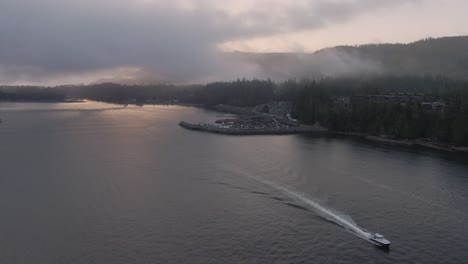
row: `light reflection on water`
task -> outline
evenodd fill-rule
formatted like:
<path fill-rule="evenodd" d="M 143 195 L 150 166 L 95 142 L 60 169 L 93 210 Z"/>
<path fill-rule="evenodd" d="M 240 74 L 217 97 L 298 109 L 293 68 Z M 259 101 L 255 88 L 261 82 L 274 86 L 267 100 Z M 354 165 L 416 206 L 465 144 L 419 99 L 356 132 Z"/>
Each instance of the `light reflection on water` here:
<path fill-rule="evenodd" d="M 376 263 L 457 263 L 463 263 L 467 258 L 468 230 L 465 225 L 468 218 L 468 173 L 464 159 L 441 153 L 377 146 L 347 138 L 330 138 L 307 136 L 257 136 L 249 137 L 214 135 L 185 130 L 176 125 L 182 120 L 195 122 L 210 121 L 230 116 L 191 107 L 169 106 L 127 107 L 93 102 L 65 104 L 22 104 L 0 103 L 0 116 L 4 121 L 0 126 L 0 206 L 2 213 L 0 220 L 0 263 Z M 364 229 L 382 233 L 392 242 L 391 252 L 383 252 L 326 220 L 276 189 L 250 178 L 260 178 L 302 192 L 315 201 L 350 217 Z"/>

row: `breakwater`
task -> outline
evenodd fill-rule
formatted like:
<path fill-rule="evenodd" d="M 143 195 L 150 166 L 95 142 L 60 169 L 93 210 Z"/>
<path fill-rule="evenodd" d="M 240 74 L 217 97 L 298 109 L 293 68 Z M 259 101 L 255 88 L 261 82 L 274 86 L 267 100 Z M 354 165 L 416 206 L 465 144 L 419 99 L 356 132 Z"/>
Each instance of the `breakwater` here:
<path fill-rule="evenodd" d="M 206 124 L 194 124 L 182 121 L 178 124 L 182 127 L 191 130 L 201 131 L 206 132 L 219 134 L 234 135 L 281 135 L 292 134 L 315 133 L 327 133 L 327 130 L 308 126 L 291 127 L 271 128 L 231 128 L 219 127 L 214 125 Z"/>
<path fill-rule="evenodd" d="M 418 147 L 447 152 L 468 153 L 468 148 L 448 146 L 450 147 L 442 147 L 429 143 L 425 143 L 415 140 L 392 140 L 381 138 L 382 137 L 370 136 L 359 133 L 350 133 L 334 131 L 330 131 L 326 129 L 312 126 L 285 127 L 273 128 L 238 128 L 222 127 L 209 124 L 195 124 L 182 121 L 178 124 L 184 128 L 191 130 L 218 134 L 233 135 L 277 135 L 300 134 L 308 134 L 333 135 L 356 136 L 370 141 L 387 145 L 397 145 L 409 147 Z"/>

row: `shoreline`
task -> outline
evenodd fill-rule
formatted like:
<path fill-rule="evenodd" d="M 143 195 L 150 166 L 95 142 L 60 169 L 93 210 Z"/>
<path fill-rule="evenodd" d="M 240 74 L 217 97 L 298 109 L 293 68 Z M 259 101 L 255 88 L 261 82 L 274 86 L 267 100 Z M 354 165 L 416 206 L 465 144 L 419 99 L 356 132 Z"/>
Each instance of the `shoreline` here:
<path fill-rule="evenodd" d="M 321 133 L 326 134 L 327 130 L 320 129 L 312 127 L 303 127 L 305 126 L 282 128 L 266 128 L 246 129 L 228 128 L 218 127 L 213 125 L 203 124 L 194 124 L 183 121 L 178 124 L 184 128 L 190 130 L 198 131 L 217 134 L 232 135 L 281 135 L 304 134 L 310 133 L 321 134 Z"/>
<path fill-rule="evenodd" d="M 300 125 L 296 127 L 278 128 L 239 129 L 235 128 L 226 128 L 205 124 L 194 124 L 183 121 L 178 124 L 186 129 L 216 134 L 233 135 L 285 135 L 304 134 L 327 135 L 338 135 L 356 137 L 363 139 L 369 142 L 388 145 L 408 147 L 418 147 L 426 149 L 455 153 L 468 153 L 468 147 L 459 147 L 447 144 L 431 142 L 427 140 L 415 139 L 411 140 L 405 139 L 390 139 L 358 132 L 331 131 L 324 128 L 320 128 L 309 126 Z M 173 105 L 202 108 L 213 111 L 248 116 L 265 116 L 265 114 L 247 110 L 237 107 L 224 105 L 220 105 L 213 107 L 207 107 L 203 105 L 196 104 L 182 103 L 154 103 L 146 105 L 160 105 L 164 106 Z M 1 102 L 30 103 L 80 103 L 90 101 L 86 99 L 71 99 L 63 101 L 46 101 L 42 100 L 30 101 L 0 101 Z M 122 105 L 119 102 L 97 101 L 112 104 Z M 0 117 L 0 124 L 4 121 Z"/>
<path fill-rule="evenodd" d="M 333 131 L 329 131 L 329 134 L 336 135 L 342 135 L 347 136 L 358 137 L 370 142 L 381 144 L 397 146 L 408 147 L 417 147 L 434 150 L 447 152 L 458 153 L 468 153 L 468 147 L 457 147 L 452 145 L 435 143 L 434 142 L 418 139 L 411 140 L 405 139 L 390 139 L 377 136 L 370 135 L 362 133 L 349 132 Z"/>
<path fill-rule="evenodd" d="M 386 139 L 381 137 L 375 136 L 364 136 L 365 139 L 373 142 L 386 144 L 389 145 L 407 146 L 412 147 L 421 147 L 427 149 L 456 153 L 468 153 L 468 147 L 458 147 L 451 145 L 442 144 L 436 143 L 429 141 L 417 140 L 419 139 L 411 140 L 404 140 Z"/>
<path fill-rule="evenodd" d="M 437 144 L 432 142 L 419 140 L 404 140 L 388 139 L 376 136 L 369 135 L 361 133 L 349 132 L 333 131 L 309 126 L 305 126 L 282 128 L 266 128 L 248 129 L 226 128 L 216 126 L 207 124 L 195 124 L 182 121 L 178 125 L 189 130 L 215 134 L 219 134 L 237 136 L 262 135 L 288 135 L 303 134 L 326 135 L 341 135 L 345 136 L 358 137 L 367 141 L 387 145 L 410 147 L 420 147 L 426 149 L 455 153 L 468 153 L 468 147 L 459 147 L 448 145 Z"/>
<path fill-rule="evenodd" d="M 179 123 L 180 126 L 190 130 L 198 131 L 217 134 L 234 135 L 286 135 L 301 134 L 338 135 L 358 137 L 369 142 L 388 145 L 408 147 L 418 147 L 431 150 L 441 151 L 455 153 L 468 153 L 468 147 L 458 147 L 447 144 L 442 144 L 420 139 L 409 140 L 407 139 L 390 139 L 358 132 L 331 131 L 325 128 L 320 128 L 309 126 L 300 125 L 296 127 L 280 128 L 245 129 L 227 128 L 218 127 L 213 125 L 201 124 L 193 124 L 183 121 Z M 265 116 L 265 114 L 256 112 L 238 107 L 226 105 L 218 105 L 209 109 L 219 112 L 248 116 L 257 116 L 255 115 Z"/>

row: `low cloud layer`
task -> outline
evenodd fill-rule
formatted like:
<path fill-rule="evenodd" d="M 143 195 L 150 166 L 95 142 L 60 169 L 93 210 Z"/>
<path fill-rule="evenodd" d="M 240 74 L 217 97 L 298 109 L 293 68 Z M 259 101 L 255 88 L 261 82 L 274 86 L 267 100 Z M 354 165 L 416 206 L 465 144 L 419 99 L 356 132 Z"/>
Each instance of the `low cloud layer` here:
<path fill-rule="evenodd" d="M 338 23 L 343 23 L 356 17 L 377 10 L 420 1 L 416 0 L 343 0 L 329 1 L 321 0 L 269 1 L 263 0 L 223 1 L 222 5 L 217 1 L 202 0 L 198 1 L 128 0 L 68 0 L 1 0 L 0 5 L 0 83 L 10 84 L 21 83 L 42 83 L 90 81 L 101 79 L 124 79 L 148 82 L 158 81 L 179 82 L 201 82 L 219 79 L 233 79 L 239 77 L 274 77 L 259 64 L 246 64 L 240 59 L 231 60 L 219 51 L 218 46 L 225 42 L 284 33 L 322 28 Z M 343 72 L 348 65 L 341 65 Z"/>

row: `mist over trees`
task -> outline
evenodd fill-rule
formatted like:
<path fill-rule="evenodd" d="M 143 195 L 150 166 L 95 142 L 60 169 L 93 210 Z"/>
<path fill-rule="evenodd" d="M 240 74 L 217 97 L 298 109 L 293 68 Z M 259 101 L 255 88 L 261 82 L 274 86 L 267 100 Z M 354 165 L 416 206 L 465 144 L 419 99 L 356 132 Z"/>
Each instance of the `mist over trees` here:
<path fill-rule="evenodd" d="M 120 104 L 134 103 L 138 104 L 155 103 L 179 103 L 203 105 L 209 107 L 222 104 L 244 107 L 251 107 L 273 101 L 291 101 L 293 106 L 292 116 L 306 124 L 318 123 L 333 131 L 355 132 L 398 139 L 411 139 L 424 138 L 439 142 L 468 146 L 468 35 L 459 37 L 430 38 L 407 44 L 372 44 L 357 46 L 339 46 L 320 50 L 314 53 L 280 53 L 262 54 L 235 52 L 226 57 L 252 65 L 258 65 L 256 74 L 260 76 L 271 76 L 282 81 L 238 79 L 234 81 L 215 82 L 204 85 L 174 85 L 161 83 L 154 85 L 130 85 L 107 82 L 88 85 L 47 87 L 29 86 L 0 86 L 0 101 L 14 101 L 61 102 L 75 97 Z M 391 101 L 394 94 L 413 94 L 404 96 L 411 99 L 406 101 Z M 430 109 L 432 103 L 441 106 L 441 110 Z M 305 76 L 304 80 L 288 79 L 293 76 Z"/>
<path fill-rule="evenodd" d="M 280 81 L 291 78 L 304 78 L 313 79 L 327 77 L 335 78 L 364 76 L 368 77 L 385 76 L 406 76 L 410 75 L 419 76 L 442 76 L 455 79 L 468 79 L 468 36 L 454 37 L 430 38 L 407 44 L 371 44 L 356 46 L 340 46 L 323 49 L 313 53 L 246 53 L 238 52 L 233 55 L 250 64 L 257 65 L 259 75 L 267 76 Z"/>

